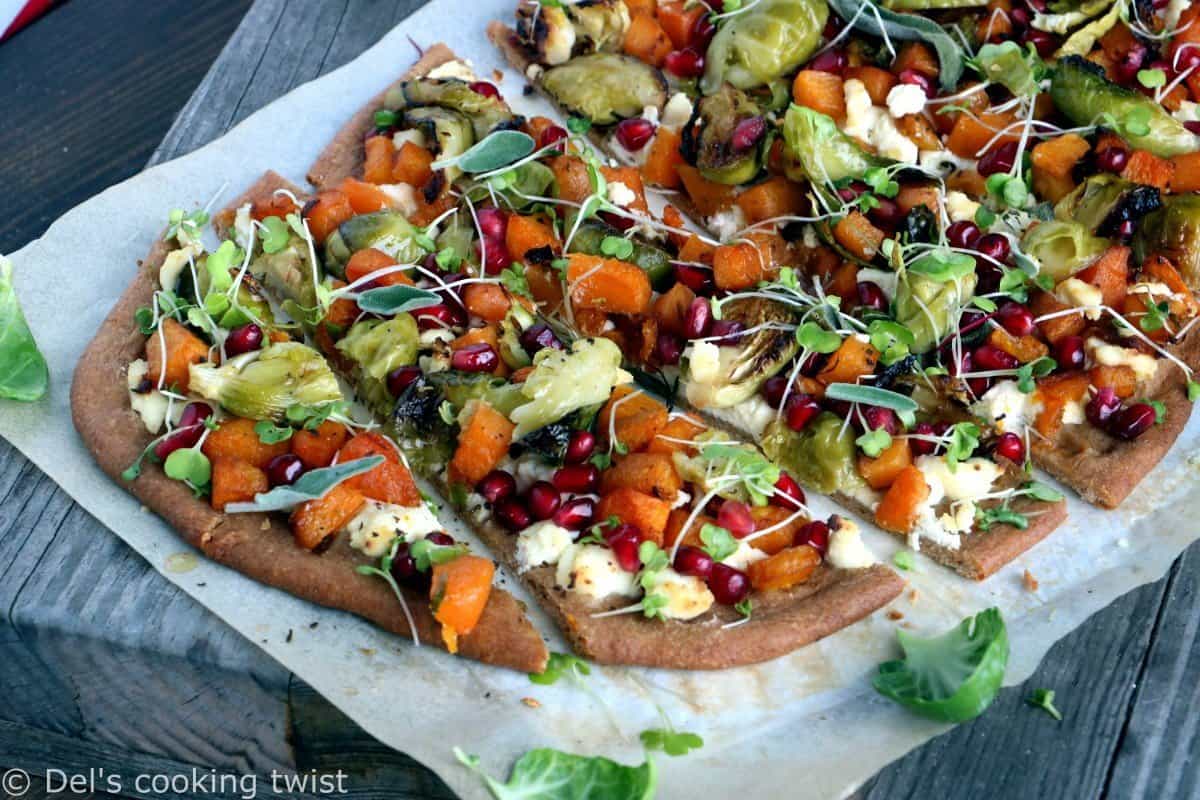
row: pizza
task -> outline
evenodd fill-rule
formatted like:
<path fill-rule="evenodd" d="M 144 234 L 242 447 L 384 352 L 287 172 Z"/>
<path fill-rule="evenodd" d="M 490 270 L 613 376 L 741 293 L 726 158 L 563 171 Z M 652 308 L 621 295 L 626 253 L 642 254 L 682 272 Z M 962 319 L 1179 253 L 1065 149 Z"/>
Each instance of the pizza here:
<path fill-rule="evenodd" d="M 871 523 L 968 579 L 983 581 L 1050 534 L 1066 519 L 1069 501 L 1039 469 L 1099 506 L 1117 507 L 1174 444 L 1197 396 L 1200 160 L 1191 8 L 1013 10 L 1007 3 L 945 10 L 813 0 L 760 0 L 732 6 L 627 0 L 559 4 L 520 2 L 513 27 L 494 21 L 488 34 L 529 85 L 557 104 L 560 119 L 518 114 L 500 86 L 439 44 L 345 124 L 307 173 L 311 192 L 270 173 L 214 218 L 215 247 L 202 242 L 203 214 L 179 212 L 79 365 L 72 399 L 78 428 L 104 468 L 209 555 L 270 584 L 486 663 L 538 672 L 548 654 L 517 601 L 495 585 L 494 558 L 529 590 L 578 654 L 601 663 L 712 670 L 775 658 L 858 621 L 895 599 L 905 582 L 863 543 L 861 525 Z M 437 510 L 465 521 L 485 549 L 475 552 L 443 530 Z M 808 496 L 831 497 L 845 512 L 818 519 Z"/>

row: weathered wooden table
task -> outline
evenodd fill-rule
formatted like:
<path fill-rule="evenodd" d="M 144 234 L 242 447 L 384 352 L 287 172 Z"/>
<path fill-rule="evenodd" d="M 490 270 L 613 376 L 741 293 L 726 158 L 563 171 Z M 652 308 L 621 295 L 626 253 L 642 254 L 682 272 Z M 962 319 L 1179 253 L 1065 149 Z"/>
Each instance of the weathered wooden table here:
<path fill-rule="evenodd" d="M 162 578 L 126 545 L 82 511 L 43 474 L 0 440 L 0 773 L 10 767 L 98 776 L 93 792 L 106 790 L 105 775 L 122 776 L 122 795 L 237 797 L 238 791 L 212 791 L 212 782 L 156 792 L 136 774 L 196 775 L 344 770 L 347 794 L 364 797 L 451 797 L 439 780 L 419 765 L 373 740 L 307 687 Z M 1120 599 L 1052 649 L 1028 685 L 1004 691 L 987 715 L 946 734 L 885 769 L 860 792 L 862 797 L 1200 797 L 1197 724 L 1200 719 L 1200 655 L 1193 656 L 1200 616 L 1200 548 L 1192 547 L 1163 580 Z M 38 26 L 0 51 L 0 109 L 21 92 L 61 97 L 58 115 L 88 114 L 97 128 L 92 147 L 123 148 L 112 135 L 153 91 L 156 113 L 164 113 L 180 89 L 169 77 L 173 63 L 197 72 L 247 3 L 222 0 L 149 3 L 133 0 L 78 0 L 56 13 L 91 32 L 58 61 L 95 77 L 94 58 L 112 61 L 95 95 L 75 96 L 75 72 L 55 73 L 55 53 L 37 48 Z M 352 59 L 419 5 L 421 0 L 256 0 L 150 160 L 153 164 L 185 153 L 211 140 L 275 97 Z M 81 197 L 72 194 L 96 175 L 38 169 L 41 161 L 69 157 L 54 146 L 54 115 L 40 104 L 29 125 L 0 110 L 0 218 L 32 233 Z M 1035 686 L 1056 689 L 1062 723 L 1024 703 Z M 259 797 L 307 796 L 273 789 L 268 779 L 257 785 Z M 61 123 L 79 141 L 81 120 L 73 115 Z M 120 169 L 91 155 L 92 169 Z M 46 174 L 66 176 L 65 183 L 46 185 Z M 821 747 L 819 742 L 796 741 L 796 747 Z M 398 68 L 413 54 L 399 53 Z M 0 237 L 6 247 L 24 243 Z"/>

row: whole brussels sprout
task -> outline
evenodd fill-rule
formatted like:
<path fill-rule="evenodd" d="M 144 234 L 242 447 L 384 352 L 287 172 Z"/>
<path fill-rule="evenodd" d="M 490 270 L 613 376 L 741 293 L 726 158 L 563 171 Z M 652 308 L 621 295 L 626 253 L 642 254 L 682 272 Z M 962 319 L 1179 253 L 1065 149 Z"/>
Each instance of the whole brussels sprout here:
<path fill-rule="evenodd" d="M 700 82 L 701 91 L 707 95 L 715 94 L 725 82 L 743 90 L 764 86 L 776 79 L 793 71 L 808 60 L 819 45 L 829 12 L 826 0 L 759 0 L 745 11 L 725 20 L 710 43 L 705 57 L 706 67 Z"/>

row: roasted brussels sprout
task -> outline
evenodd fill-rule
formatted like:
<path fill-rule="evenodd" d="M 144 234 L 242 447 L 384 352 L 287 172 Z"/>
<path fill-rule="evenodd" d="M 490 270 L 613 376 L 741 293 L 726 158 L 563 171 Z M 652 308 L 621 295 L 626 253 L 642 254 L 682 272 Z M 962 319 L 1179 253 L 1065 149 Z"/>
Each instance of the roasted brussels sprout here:
<path fill-rule="evenodd" d="M 456 409 L 462 409 L 472 399 L 484 400 L 497 411 L 507 415 L 515 408 L 526 401 L 526 397 L 521 393 L 520 386 L 488 374 L 452 371 L 430 373 L 427 377 L 431 384 L 439 388 L 446 400 L 452 403 Z"/>
<path fill-rule="evenodd" d="M 564 64 L 549 69 L 541 76 L 541 86 L 554 100 L 571 112 L 587 119 L 597 125 L 610 125 L 621 119 L 639 115 L 647 105 L 661 110 L 666 101 L 667 85 L 661 71 L 630 56 L 611 53 L 594 53 L 575 58 Z"/>
<path fill-rule="evenodd" d="M 526 162 L 499 175 L 476 184 L 466 191 L 473 202 L 477 202 L 503 196 L 506 205 L 515 210 L 522 210 L 541 201 L 529 199 L 547 196 L 555 179 L 553 171 L 546 165 L 538 161 L 526 161 Z"/>
<path fill-rule="evenodd" d="M 438 159 L 450 159 L 467 151 L 477 140 L 471 120 L 464 114 L 455 110 L 434 106 L 424 106 L 410 109 L 404 112 L 403 125 L 407 128 L 420 130 L 428 142 L 436 143 Z M 449 166 L 443 170 L 447 180 L 454 181 L 462 172 L 457 166 Z"/>
<path fill-rule="evenodd" d="M 744 11 L 725 20 L 710 43 L 705 58 L 705 71 L 700 81 L 700 89 L 704 95 L 715 94 L 725 82 L 744 90 L 763 86 L 791 72 L 808 60 L 819 45 L 829 12 L 826 0 L 760 0 L 746 6 Z"/>
<path fill-rule="evenodd" d="M 1041 274 L 1049 275 L 1057 283 L 1084 267 L 1104 252 L 1111 243 L 1106 239 L 1094 236 L 1085 225 L 1074 221 L 1050 220 L 1039 224 L 1027 230 L 1021 241 L 1021 249 L 1039 263 Z"/>
<path fill-rule="evenodd" d="M 471 89 L 469 83 L 458 79 L 433 79 L 425 78 L 406 82 L 400 86 L 400 95 L 403 99 L 403 106 L 390 106 L 385 101 L 385 106 L 398 110 L 402 108 L 408 113 L 420 107 L 439 107 L 457 112 L 469 120 L 475 140 L 480 140 L 499 127 L 511 125 L 515 118 L 505 103 L 498 97 L 478 93 Z M 390 93 L 389 98 L 395 99 L 395 95 Z"/>
<path fill-rule="evenodd" d="M 439 410 L 445 398 L 440 389 L 429 382 L 426 376 L 421 375 L 407 387 L 397 400 L 385 426 L 387 434 L 397 442 L 406 454 L 410 465 L 418 474 L 429 475 L 444 466 L 450 460 L 455 442 L 453 428 L 441 417 Z"/>
<path fill-rule="evenodd" d="M 510 305 L 509 310 L 499 324 L 499 352 L 506 365 L 512 369 L 517 369 L 532 364 L 532 359 L 520 342 L 521 333 L 536 322 L 534 316 L 520 302 L 515 302 Z"/>
<path fill-rule="evenodd" d="M 1100 236 L 1107 237 L 1115 236 L 1124 221 L 1136 222 L 1162 205 L 1160 190 L 1156 187 L 1136 184 L 1109 173 L 1102 173 L 1090 177 L 1055 205 L 1054 213 L 1057 219 L 1076 222 Z"/>
<path fill-rule="evenodd" d="M 906 327 L 913 333 L 915 340 L 909 349 L 914 353 L 920 354 L 930 351 L 948 334 L 957 322 L 957 309 L 966 304 L 972 296 L 977 280 L 974 272 L 956 281 L 941 282 L 922 274 L 907 272 L 899 280 L 895 303 L 895 315 L 898 322 Z"/>
<path fill-rule="evenodd" d="M 564 3 L 563 7 L 575 31 L 576 42 L 584 45 L 588 52 L 620 52 L 630 24 L 630 14 L 624 0 L 581 0 L 578 2 Z"/>
<path fill-rule="evenodd" d="M 837 492 L 851 492 L 865 485 L 856 468 L 855 432 L 841 418 L 829 412 L 822 412 L 801 432 L 792 431 L 782 418 L 771 422 L 764 431 L 761 446 L 767 457 L 784 468 L 803 485 L 825 494 Z"/>
<path fill-rule="evenodd" d="M 360 399 L 376 413 L 385 414 L 390 411 L 394 401 L 387 389 L 387 375 L 398 367 L 416 363 L 419 333 L 415 320 L 410 314 L 402 313 L 389 320 L 366 319 L 355 323 L 336 345 L 337 349 L 354 364 L 354 382 Z"/>
<path fill-rule="evenodd" d="M 686 384 L 688 402 L 699 408 L 731 407 L 754 395 L 762 383 L 782 370 L 799 352 L 799 345 L 794 334 L 795 316 L 789 308 L 779 303 L 761 298 L 744 298 L 722 305 L 722 319 L 741 322 L 748 329 L 757 329 L 736 345 L 719 348 L 719 361 L 715 369 L 710 365 L 691 364 L 692 379 Z"/>
<path fill-rule="evenodd" d="M 761 116 L 760 108 L 747 94 L 726 83 L 714 94 L 701 98 L 695 107 L 692 118 L 683 129 L 681 151 L 687 160 L 694 164 L 708 180 L 727 185 L 741 185 L 754 179 L 762 167 L 767 136 L 763 135 L 749 147 L 738 148 L 734 134 L 740 123 Z"/>
<path fill-rule="evenodd" d="M 189 388 L 201 396 L 216 402 L 236 416 L 252 419 L 282 420 L 288 408 L 296 405 L 315 406 L 343 399 L 337 380 L 324 358 L 312 348 L 296 342 L 274 343 L 261 350 L 235 357 L 218 366 L 207 363 L 190 366 Z"/>
<path fill-rule="evenodd" d="M 642 268 L 656 287 L 660 288 L 671 279 L 672 271 L 669 253 L 637 236 L 628 237 L 633 245 L 633 253 L 625 260 Z M 625 237 L 621 231 L 597 219 L 590 219 L 581 223 L 570 242 L 570 251 L 592 255 L 603 255 L 602 244 L 604 239 L 611 236 Z"/>
<path fill-rule="evenodd" d="M 1123 87 L 1108 80 L 1100 67 L 1078 56 L 1069 56 L 1058 61 L 1051 80 L 1050 94 L 1057 108 L 1076 125 L 1093 125 L 1105 114 L 1111 115 L 1122 127 L 1121 133 L 1134 148 L 1146 150 L 1161 158 L 1200 150 L 1200 137 L 1188 131 L 1184 125 L 1165 111 L 1159 103 L 1135 90 Z M 1146 133 L 1134 133 L 1128 124 L 1131 115 L 1143 118 Z"/>
<path fill-rule="evenodd" d="M 355 216 L 340 225 L 337 231 L 330 235 L 325 244 L 325 268 L 338 277 L 345 277 L 345 266 L 354 253 L 367 248 L 374 248 L 384 252 L 402 264 L 411 264 L 419 262 L 425 254 L 415 240 L 418 230 L 400 213 L 389 209 Z"/>
<path fill-rule="evenodd" d="M 313 268 L 307 243 L 299 237 L 293 234 L 284 248 L 274 253 L 260 253 L 250 265 L 249 272 L 269 290 L 285 300 L 290 300 L 303 307 L 310 308 L 316 305 Z"/>
<path fill-rule="evenodd" d="M 533 55 L 537 63 L 547 66 L 556 66 L 567 62 L 574 51 L 577 39 L 575 30 L 564 9 L 560 6 L 544 5 L 534 1 L 520 3 L 517 13 L 517 34 L 519 39 Z"/>
<path fill-rule="evenodd" d="M 633 378 L 621 368 L 622 353 L 616 344 L 604 338 L 574 340 L 569 351 L 545 348 L 534 356 L 534 369 L 519 387 L 526 401 L 507 416 L 517 425 L 513 439 L 519 439 L 539 428 L 564 418 L 572 412 L 606 402 L 615 386 L 628 382 Z"/>
<path fill-rule="evenodd" d="M 794 180 L 809 180 L 816 186 L 823 186 L 847 179 L 859 179 L 872 167 L 890 165 L 889 160 L 870 153 L 838 128 L 834 120 L 826 115 L 803 106 L 792 105 L 786 113 L 783 128 L 786 154 L 789 158 L 788 176 Z"/>
<path fill-rule="evenodd" d="M 1153 255 L 1161 255 L 1171 260 L 1179 270 L 1182 278 L 1193 292 L 1200 292 L 1200 195 L 1187 194 L 1167 197 L 1164 206 L 1143 218 L 1133 240 L 1135 260 L 1139 263 Z"/>

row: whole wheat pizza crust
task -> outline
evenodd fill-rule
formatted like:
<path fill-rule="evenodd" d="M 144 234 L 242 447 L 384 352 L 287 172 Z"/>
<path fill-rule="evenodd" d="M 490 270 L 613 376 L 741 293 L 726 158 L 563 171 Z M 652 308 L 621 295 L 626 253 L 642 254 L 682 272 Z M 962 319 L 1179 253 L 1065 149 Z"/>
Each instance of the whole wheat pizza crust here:
<path fill-rule="evenodd" d="M 153 439 L 129 404 L 126 374 L 128 363 L 143 356 L 145 339 L 134 319 L 135 309 L 152 304 L 159 268 L 171 248 L 159 237 L 134 278 L 85 351 L 76 368 L 71 389 L 71 406 L 75 427 L 103 470 L 175 529 L 183 539 L 209 557 L 256 580 L 312 602 L 358 615 L 389 631 L 405 637 L 413 635 L 396 598 L 383 580 L 356 574 L 355 567 L 370 561 L 350 548 L 344 536 L 319 556 L 296 546 L 285 522 L 265 514 L 226 514 L 212 509 L 206 500 L 196 498 L 183 483 L 167 478 L 160 468 L 148 464 L 139 477 L 128 483 L 121 476 Z M 523 605 L 506 592 L 494 587 L 478 627 L 458 640 L 458 654 L 483 662 L 529 672 L 543 671 L 549 655 L 544 643 L 526 616 Z M 439 625 L 433 617 L 427 596 L 404 590 L 420 643 L 444 648 Z M 258 192 L 288 185 L 273 173 L 255 185 Z"/>
<path fill-rule="evenodd" d="M 347 177 L 357 176 L 361 172 L 364 160 L 364 140 L 374 127 L 374 114 L 381 107 L 388 91 L 401 83 L 423 76 L 439 66 L 457 58 L 445 44 L 436 43 L 425 50 L 417 62 L 397 81 L 374 97 L 345 124 L 321 153 L 308 172 L 307 179 L 318 191 L 333 188 Z"/>

